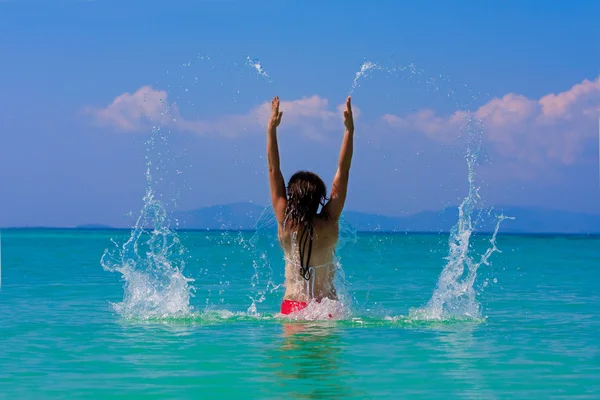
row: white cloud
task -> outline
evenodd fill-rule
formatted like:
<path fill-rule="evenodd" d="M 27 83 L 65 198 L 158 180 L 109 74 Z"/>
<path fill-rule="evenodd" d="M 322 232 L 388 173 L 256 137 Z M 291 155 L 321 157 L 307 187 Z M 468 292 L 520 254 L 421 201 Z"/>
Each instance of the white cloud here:
<path fill-rule="evenodd" d="M 99 109 L 91 107 L 87 107 L 84 111 L 88 114 L 92 115 L 95 121 L 99 124 L 108 126 L 112 126 L 122 131 L 138 131 L 147 129 L 146 123 L 148 120 L 153 122 L 160 121 L 165 113 L 166 108 L 167 92 L 156 90 L 149 86 L 145 86 L 138 89 L 134 94 L 124 93 L 116 97 L 107 107 Z"/>
<path fill-rule="evenodd" d="M 394 129 L 405 133 L 420 132 L 431 138 L 439 141 L 446 142 L 455 140 L 456 136 L 464 122 L 463 118 L 469 115 L 464 112 L 459 112 L 455 113 L 449 117 L 438 116 L 432 109 L 423 109 L 402 117 L 391 114 L 385 114 L 382 118 L 388 125 Z"/>
<path fill-rule="evenodd" d="M 535 176 L 534 166 L 539 172 L 552 163 L 568 165 L 576 162 L 591 139 L 597 137 L 597 119 L 600 114 L 600 78 L 592 81 L 586 80 L 561 93 L 545 95 L 538 99 L 531 99 L 523 95 L 512 93 L 493 99 L 473 112 L 458 111 L 450 115 L 438 115 L 434 110 L 425 109 L 403 116 L 388 114 L 381 116 L 386 128 L 401 133 L 420 133 L 433 140 L 444 142 L 455 142 L 465 121 L 475 118 L 482 120 L 484 125 L 484 142 L 488 151 L 494 151 L 514 176 Z M 264 130 L 270 115 L 270 99 L 244 113 L 224 115 L 204 120 L 187 118 L 181 114 L 176 104 L 169 103 L 167 92 L 145 86 L 132 93 L 124 93 L 118 96 L 105 108 L 86 108 L 96 122 L 123 131 L 148 131 L 152 125 L 160 124 L 177 131 L 203 135 L 219 135 L 229 138 L 258 133 Z M 342 118 L 344 103 L 332 108 L 327 99 L 315 95 L 293 100 L 282 100 L 281 107 L 284 113 L 280 132 L 284 134 L 289 129 L 293 129 L 314 140 L 324 140 L 329 132 L 343 129 Z M 353 105 L 355 118 L 359 118 L 360 110 Z"/>
<path fill-rule="evenodd" d="M 449 116 L 441 116 L 430 110 L 422 110 L 403 117 L 389 114 L 383 116 L 383 120 L 393 129 L 402 132 L 418 132 L 436 140 L 445 141 L 455 140 L 460 132 L 461 123 L 465 117 L 473 116 L 483 121 L 485 138 L 497 153 L 508 160 L 512 160 L 513 167 L 531 165 L 543 165 L 552 161 L 567 165 L 574 163 L 588 141 L 597 135 L 597 119 L 600 114 L 600 77 L 593 81 L 586 80 L 561 93 L 545 95 L 539 99 L 530 99 L 522 95 L 510 93 L 502 97 L 493 99 L 472 113 L 462 111 Z"/>
<path fill-rule="evenodd" d="M 182 132 L 189 132 L 201 135 L 215 134 L 227 137 L 236 137 L 251 132 L 262 131 L 266 125 L 271 113 L 271 102 L 267 101 L 244 114 L 236 114 L 220 116 L 211 120 L 188 119 L 182 116 L 176 104 L 167 103 L 168 94 L 164 91 L 156 90 L 149 86 L 144 86 L 132 94 L 126 93 L 119 95 L 105 108 L 87 108 L 86 112 L 92 115 L 97 123 L 107 126 L 111 126 L 122 131 L 145 131 L 149 130 L 149 124 L 160 124 Z M 343 116 L 344 104 L 339 105 L 336 111 L 329 110 L 329 101 L 316 95 L 289 101 L 283 99 L 279 108 L 284 112 L 281 129 L 297 128 L 307 137 L 317 140 L 323 140 L 326 132 L 337 129 L 343 129 Z M 361 111 L 353 105 L 355 119 L 359 117 Z"/>

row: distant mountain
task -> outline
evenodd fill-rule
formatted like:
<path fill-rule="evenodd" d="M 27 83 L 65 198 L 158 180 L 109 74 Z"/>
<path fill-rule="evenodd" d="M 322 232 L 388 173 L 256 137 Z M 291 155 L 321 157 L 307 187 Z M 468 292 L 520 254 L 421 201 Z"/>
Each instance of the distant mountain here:
<path fill-rule="evenodd" d="M 178 219 L 181 227 L 185 229 L 209 229 L 252 230 L 256 228 L 257 221 L 264 211 L 266 207 L 251 203 L 234 203 L 230 204 L 212 206 L 189 211 L 178 212 L 174 213 L 174 217 Z"/>
<path fill-rule="evenodd" d="M 489 214 L 479 209 L 473 214 L 474 220 L 479 231 L 493 231 L 497 220 L 496 215 L 502 213 L 515 219 L 504 221 L 501 226 L 501 233 L 558 233 L 585 234 L 600 233 L 600 215 L 555 210 L 536 207 L 496 206 L 493 212 Z M 406 217 L 394 217 L 351 211 L 344 212 L 342 219 L 359 231 L 410 232 L 447 232 L 455 225 L 458 219 L 458 207 L 448 207 L 440 211 L 425 211 Z M 272 213 L 271 209 L 252 203 L 234 203 L 175 213 L 175 217 L 180 221 L 180 227 L 187 229 L 230 229 L 253 230 L 262 214 L 268 220 Z"/>

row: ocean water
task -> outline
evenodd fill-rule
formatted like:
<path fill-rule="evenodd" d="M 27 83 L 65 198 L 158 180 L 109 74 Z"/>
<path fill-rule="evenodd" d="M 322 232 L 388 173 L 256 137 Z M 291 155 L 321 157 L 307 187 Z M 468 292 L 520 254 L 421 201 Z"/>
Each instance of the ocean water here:
<path fill-rule="evenodd" d="M 153 233 L 165 247 L 147 250 L 137 238 L 137 260 L 123 249 L 133 236 L 131 231 L 12 229 L 2 231 L 2 285 L 0 289 L 0 398 L 269 398 L 572 398 L 600 398 L 600 237 L 574 236 L 515 236 L 498 234 L 495 244 L 499 250 L 476 268 L 467 306 L 457 301 L 456 308 L 435 314 L 431 303 L 449 254 L 448 234 L 415 234 L 349 233 L 339 251 L 350 312 L 340 320 L 293 320 L 276 316 L 283 292 L 283 257 L 272 234 L 190 231 Z M 468 251 L 474 261 L 490 247 L 490 234 L 473 234 Z M 99 262 L 107 249 L 117 263 L 120 255 L 132 268 L 111 273 Z"/>

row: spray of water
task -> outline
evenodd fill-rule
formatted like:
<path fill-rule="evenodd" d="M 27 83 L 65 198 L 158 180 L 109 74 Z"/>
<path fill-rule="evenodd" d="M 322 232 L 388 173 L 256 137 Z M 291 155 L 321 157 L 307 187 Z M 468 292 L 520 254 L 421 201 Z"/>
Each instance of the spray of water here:
<path fill-rule="evenodd" d="M 479 266 L 484 265 L 489 265 L 489 258 L 495 252 L 500 252 L 496 245 L 496 238 L 502 220 L 513 218 L 502 215 L 498 216 L 494 231 L 489 241 L 491 246 L 477 259 L 473 254 L 470 244 L 475 228 L 473 221 L 473 216 L 479 196 L 474 181 L 474 167 L 477 157 L 476 153 L 467 150 L 468 178 L 469 191 L 459 207 L 459 215 L 457 223 L 451 230 L 449 238 L 449 253 L 446 258 L 447 262 L 438 279 L 437 285 L 430 300 L 425 307 L 418 309 L 411 309 L 409 315 L 412 319 L 440 320 L 451 318 L 481 318 L 480 305 L 476 298 L 476 292 L 473 288 Z"/>
<path fill-rule="evenodd" d="M 357 87 L 360 79 L 367 76 L 368 72 L 372 70 L 376 70 L 381 69 L 377 64 L 367 61 L 361 65 L 360 70 L 356 73 L 350 92 L 351 95 Z"/>
<path fill-rule="evenodd" d="M 477 205 L 480 200 L 479 190 L 475 182 L 475 171 L 479 154 L 481 149 L 483 126 L 482 121 L 472 116 L 466 115 L 463 130 L 467 138 L 467 147 L 465 158 L 468 169 L 468 192 L 458 208 L 459 213 L 457 222 L 451 230 L 449 238 L 449 252 L 446 258 L 447 262 L 439 276 L 436 288 L 426 306 L 419 309 L 411 309 L 409 315 L 412 319 L 440 320 L 451 318 L 481 318 L 480 304 L 477 300 L 474 285 L 478 270 L 481 265 L 489 265 L 489 258 L 495 252 L 500 252 L 496 245 L 496 238 L 502 221 L 514 218 L 501 215 L 497 216 L 497 220 L 494 231 L 489 241 L 491 246 L 480 256 L 475 255 L 471 244 L 471 240 L 476 228 L 474 221 Z"/>
<path fill-rule="evenodd" d="M 144 198 L 144 205 L 127 241 L 121 245 L 113 240 L 114 247 L 106 249 L 101 259 L 101 264 L 106 271 L 121 273 L 124 283 L 124 296 L 122 302 L 113 304 L 114 309 L 124 317 L 144 319 L 189 314 L 191 307 L 189 303 L 193 287 L 189 284 L 192 280 L 183 276 L 185 250 L 176 233 L 168 228 L 167 212 L 161 202 L 157 200 L 151 186 L 150 172 L 147 171 L 148 184 Z"/>
<path fill-rule="evenodd" d="M 268 82 L 272 82 L 270 77 L 264 69 L 259 59 L 253 59 L 248 56 L 246 59 L 247 61 L 247 65 L 255 69 L 258 75 L 263 78 L 267 80 Z"/>
<path fill-rule="evenodd" d="M 255 316 L 259 316 L 258 307 L 266 300 L 268 295 L 279 290 L 283 285 L 283 283 L 277 283 L 271 263 L 273 256 L 269 251 L 277 241 L 277 222 L 272 207 L 267 207 L 263 211 L 257 222 L 256 230 L 252 237 L 247 241 L 242 243 L 246 251 L 252 253 L 252 260 L 253 274 L 251 278 L 252 291 L 249 295 L 252 304 L 248 307 L 247 314 Z"/>
<path fill-rule="evenodd" d="M 372 72 L 378 71 L 386 73 L 395 73 L 408 71 L 412 75 L 419 75 L 425 71 L 417 69 L 415 65 L 412 63 L 406 66 L 386 66 L 382 65 L 369 61 L 365 61 L 355 75 L 349 94 L 353 94 L 353 93 L 359 86 L 360 80 L 367 78 L 371 75 Z"/>
<path fill-rule="evenodd" d="M 459 214 L 458 221 L 451 231 L 449 239 L 449 253 L 446 259 L 447 263 L 439 277 L 436 288 L 431 298 L 425 307 L 418 309 L 411 309 L 409 315 L 410 319 L 441 320 L 451 318 L 477 318 L 481 316 L 480 308 L 473 285 L 477 276 L 477 270 L 483 264 L 488 266 L 490 256 L 499 250 L 496 245 L 496 238 L 502 220 L 514 218 L 501 215 L 497 216 L 497 221 L 494 232 L 490 239 L 490 247 L 477 259 L 471 246 L 471 238 L 476 229 L 474 221 L 476 206 L 480 198 L 475 181 L 475 170 L 479 154 L 481 150 L 483 126 L 482 121 L 467 112 L 463 119 L 462 133 L 466 134 L 467 146 L 465 157 L 468 169 L 468 193 L 458 208 Z M 423 75 L 424 71 L 416 68 L 413 63 L 406 67 L 400 66 L 385 67 L 368 61 L 362 64 L 356 75 L 351 89 L 351 93 L 357 88 L 360 79 L 368 76 L 370 71 L 382 71 L 387 73 L 407 71 L 411 76 Z M 437 92 L 440 88 L 438 82 L 431 78 L 426 81 L 428 88 Z M 448 93 L 448 98 L 454 94 L 454 88 L 450 85 Z M 464 105 L 460 105 L 463 110 Z"/>
<path fill-rule="evenodd" d="M 124 317 L 146 319 L 188 315 L 191 311 L 190 298 L 194 289 L 191 285 L 192 279 L 186 278 L 183 274 L 185 263 L 186 250 L 176 233 L 169 228 L 170 222 L 165 206 L 153 188 L 160 181 L 164 181 L 167 170 L 166 162 L 169 148 L 159 150 L 160 144 L 167 145 L 167 137 L 160 125 L 153 128 L 151 138 L 147 141 L 146 170 L 146 191 L 143 200 L 143 206 L 127 240 L 122 245 L 112 239 L 113 246 L 105 250 L 100 262 L 104 270 L 121 273 L 124 284 L 124 296 L 121 302 L 112 304 L 113 308 Z M 166 104 L 161 118 L 168 118 L 170 108 Z M 152 171 L 157 173 L 158 179 L 153 178 Z M 158 155 L 158 160 L 153 164 L 152 159 Z"/>
<path fill-rule="evenodd" d="M 174 157 L 168 144 L 168 127 L 171 120 L 170 111 L 172 105 L 164 103 L 161 119 L 153 129 L 150 137 L 146 144 L 146 191 L 143 201 L 143 206 L 127 240 L 123 243 L 112 240 L 113 246 L 105 250 L 101 260 L 102 267 L 107 271 L 120 273 L 124 282 L 124 293 L 122 302 L 112 304 L 115 310 L 124 317 L 145 319 L 178 318 L 188 318 L 192 310 L 190 302 L 194 288 L 191 284 L 192 280 L 183 275 L 187 252 L 176 232 L 169 228 L 171 222 L 168 217 L 167 207 L 175 207 L 179 191 L 175 186 L 175 197 L 167 199 L 167 203 L 162 201 L 162 193 L 157 193 L 156 188 L 175 181 L 168 175 L 168 164 Z M 257 71 L 259 76 L 270 82 L 270 78 L 258 60 L 248 57 L 246 65 Z M 181 96 L 189 92 L 189 88 L 198 84 L 198 77 L 194 77 L 193 83 L 180 81 Z M 214 67 L 211 57 L 199 55 L 197 59 Z M 186 72 L 191 66 L 191 61 L 180 66 Z M 222 283 L 219 293 L 222 301 L 223 289 Z M 175 99 L 180 101 L 180 96 L 176 94 Z M 172 89 L 171 85 L 167 85 L 167 89 Z M 260 258 L 254 263 L 259 263 Z M 181 173 L 178 168 L 177 174 Z"/>

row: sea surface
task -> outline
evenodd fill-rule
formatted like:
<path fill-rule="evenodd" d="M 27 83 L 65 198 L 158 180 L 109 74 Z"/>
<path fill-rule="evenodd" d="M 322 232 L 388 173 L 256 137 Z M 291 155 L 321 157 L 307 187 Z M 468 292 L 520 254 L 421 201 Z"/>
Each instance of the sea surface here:
<path fill-rule="evenodd" d="M 461 258 L 458 264 L 474 269 L 473 280 L 462 287 L 441 283 L 442 272 L 453 262 L 448 234 L 415 234 L 347 233 L 338 251 L 341 292 L 348 311 L 337 320 L 281 318 L 277 313 L 283 293 L 283 261 L 276 240 L 270 233 L 202 231 L 158 232 L 99 230 L 6 229 L 2 231 L 2 282 L 0 290 L 0 399 L 83 398 L 345 398 L 462 398 L 479 399 L 600 398 L 600 236 L 528 236 L 502 235 L 502 227 L 494 243 L 498 250 L 481 263 L 481 255 L 493 247 L 489 234 L 472 234 L 468 247 L 470 263 Z M 447 294 L 458 287 L 462 294 Z"/>

